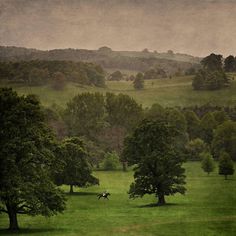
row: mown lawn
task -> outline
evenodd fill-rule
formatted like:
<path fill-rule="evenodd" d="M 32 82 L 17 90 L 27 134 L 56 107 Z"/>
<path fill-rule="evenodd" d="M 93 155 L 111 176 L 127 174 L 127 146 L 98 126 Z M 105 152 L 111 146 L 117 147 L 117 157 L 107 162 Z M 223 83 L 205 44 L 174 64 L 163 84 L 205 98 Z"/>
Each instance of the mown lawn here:
<path fill-rule="evenodd" d="M 38 95 L 43 105 L 47 106 L 51 106 L 54 104 L 64 107 L 69 100 L 79 93 L 88 92 L 100 92 L 104 94 L 107 92 L 120 93 L 124 93 L 131 96 L 139 103 L 143 104 L 143 107 L 150 107 L 154 103 L 158 103 L 164 106 L 183 106 L 200 105 L 208 103 L 221 106 L 226 105 L 230 106 L 236 104 L 236 81 L 233 81 L 230 87 L 215 91 L 194 91 L 191 86 L 192 78 L 191 76 L 186 76 L 182 77 L 178 77 L 170 79 L 151 80 L 145 81 L 145 89 L 138 91 L 134 90 L 132 82 L 128 81 L 111 82 L 107 82 L 107 88 L 102 88 L 87 86 L 82 86 L 77 84 L 69 83 L 63 91 L 56 91 L 48 86 L 41 86 L 35 87 L 19 86 L 11 84 L 7 85 L 12 87 L 21 94 L 27 94 L 32 93 Z M 0 84 L 1 87 L 6 85 L 4 84 Z"/>
<path fill-rule="evenodd" d="M 85 189 L 76 189 L 77 192 L 73 195 L 67 195 L 68 198 L 67 209 L 64 213 L 50 218 L 22 216 L 19 217 L 19 223 L 22 228 L 21 235 L 41 235 L 45 236 L 62 235 L 76 236 L 83 235 L 100 235 L 104 236 L 109 235 L 133 235 L 137 236 L 154 235 L 162 236 L 166 235 L 209 236 L 236 236 L 236 176 L 232 176 L 226 181 L 223 177 L 218 175 L 216 169 L 214 173 L 208 177 L 200 168 L 200 162 L 185 163 L 187 179 L 187 191 L 185 196 L 179 195 L 172 196 L 167 198 L 169 205 L 162 207 L 152 207 L 156 200 L 154 196 L 147 196 L 141 199 L 132 200 L 128 198 L 127 192 L 132 179 L 132 171 L 127 172 L 115 171 L 110 172 L 98 171 L 94 174 L 100 178 L 100 186 L 96 186 Z M 10 235 L 4 230 L 8 225 L 8 220 L 6 215 L 0 215 L 0 234 L 5 235 Z M 97 200 L 96 194 L 107 189 L 111 194 L 109 201 L 105 200 Z M 69 190 L 68 186 L 63 186 L 65 191 Z"/>

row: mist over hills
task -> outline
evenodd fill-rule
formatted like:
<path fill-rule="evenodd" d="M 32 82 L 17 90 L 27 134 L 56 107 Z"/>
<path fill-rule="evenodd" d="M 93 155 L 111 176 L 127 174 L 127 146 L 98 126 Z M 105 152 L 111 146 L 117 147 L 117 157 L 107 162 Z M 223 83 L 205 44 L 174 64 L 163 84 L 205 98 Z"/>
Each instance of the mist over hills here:
<path fill-rule="evenodd" d="M 201 59 L 201 58 L 185 54 L 175 53 L 170 50 L 168 52 L 162 53 L 156 52 L 158 51 L 150 52 L 147 48 L 142 51 L 114 51 L 110 48 L 105 46 L 98 49 L 98 50 L 78 49 L 74 49 L 70 48 L 66 49 L 41 50 L 10 46 L 0 46 L 0 61 L 19 61 L 40 60 L 77 61 L 92 62 L 101 65 L 103 68 L 108 69 L 131 70 L 136 71 L 145 71 L 152 67 L 156 67 L 164 69 L 169 75 L 178 71 L 184 71 L 191 67 L 197 67 Z"/>

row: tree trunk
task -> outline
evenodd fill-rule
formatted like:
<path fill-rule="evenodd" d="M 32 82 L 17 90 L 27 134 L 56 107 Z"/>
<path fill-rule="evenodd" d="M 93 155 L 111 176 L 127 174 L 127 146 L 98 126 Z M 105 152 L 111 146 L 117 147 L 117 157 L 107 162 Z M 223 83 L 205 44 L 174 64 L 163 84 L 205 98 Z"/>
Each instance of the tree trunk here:
<path fill-rule="evenodd" d="M 13 209 L 9 208 L 8 209 L 8 213 L 10 225 L 9 223 L 9 230 L 14 231 L 20 230 L 19 229 L 17 217 L 17 214 Z"/>
<path fill-rule="evenodd" d="M 157 205 L 162 206 L 160 205 L 165 205 L 166 204 L 165 200 L 165 196 L 163 195 L 158 195 L 158 201 Z"/>
<path fill-rule="evenodd" d="M 73 185 L 70 185 L 70 193 L 72 194 L 74 192 L 73 189 Z"/>
<path fill-rule="evenodd" d="M 127 162 L 123 161 L 122 163 L 123 167 L 123 171 L 127 171 Z"/>

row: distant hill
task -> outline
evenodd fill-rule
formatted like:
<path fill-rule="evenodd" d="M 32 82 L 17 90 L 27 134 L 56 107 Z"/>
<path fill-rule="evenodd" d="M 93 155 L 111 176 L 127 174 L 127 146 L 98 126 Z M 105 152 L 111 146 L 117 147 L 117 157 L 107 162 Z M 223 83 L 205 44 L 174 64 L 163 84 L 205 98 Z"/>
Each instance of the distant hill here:
<path fill-rule="evenodd" d="M 165 70 L 167 74 L 173 74 L 180 71 L 184 72 L 191 67 L 199 67 L 200 58 L 191 56 L 186 54 L 174 53 L 170 50 L 166 53 L 150 52 L 146 49 L 140 52 L 136 51 L 114 51 L 107 47 L 102 47 L 97 50 L 75 49 L 66 49 L 42 50 L 32 49 L 10 46 L 0 46 L 0 61 L 15 61 L 24 60 L 22 61 L 38 60 L 77 61 L 92 62 L 100 65 L 106 69 L 130 70 L 135 71 L 141 71 L 143 72 L 153 67 L 161 68 Z"/>

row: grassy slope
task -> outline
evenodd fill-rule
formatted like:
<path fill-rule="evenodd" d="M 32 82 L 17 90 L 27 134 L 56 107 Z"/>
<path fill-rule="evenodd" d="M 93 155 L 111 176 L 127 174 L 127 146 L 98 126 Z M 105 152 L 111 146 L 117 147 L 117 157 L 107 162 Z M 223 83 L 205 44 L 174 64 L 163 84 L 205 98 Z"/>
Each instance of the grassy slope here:
<path fill-rule="evenodd" d="M 135 98 L 138 102 L 143 104 L 144 107 L 150 106 L 154 103 L 158 103 L 164 106 L 181 106 L 198 105 L 211 102 L 210 103 L 218 105 L 236 105 L 236 81 L 232 82 L 231 87 L 216 91 L 193 91 L 191 84 L 191 77 L 186 76 L 165 80 L 145 81 L 145 89 L 140 91 L 133 90 L 132 82 L 121 81 L 119 82 L 107 82 L 107 88 L 90 87 L 86 86 L 82 87 L 72 83 L 68 84 L 64 91 L 55 91 L 48 87 L 22 87 L 12 86 L 21 94 L 33 93 L 38 95 L 44 105 L 49 106 L 56 102 L 59 106 L 63 106 L 74 96 L 79 93 L 86 92 L 100 92 L 104 93 L 108 92 L 121 93 L 125 93 Z"/>
<path fill-rule="evenodd" d="M 226 182 L 223 177 L 218 175 L 216 171 L 208 177 L 202 171 L 200 167 L 200 163 L 185 163 L 187 173 L 187 191 L 185 196 L 179 195 L 172 196 L 167 198 L 169 205 L 162 207 L 150 207 L 148 204 L 157 202 L 154 196 L 148 196 L 141 199 L 132 200 L 128 199 L 127 191 L 132 180 L 132 172 L 123 173 L 119 171 L 113 172 L 95 172 L 100 180 L 100 186 L 90 187 L 74 194 L 73 196 L 68 196 L 68 204 L 65 213 L 51 218 L 22 216 L 19 219 L 22 229 L 22 235 L 42 235 L 46 236 L 61 235 L 75 236 L 80 235 L 134 235 L 138 236 L 153 235 L 197 236 L 210 235 L 232 236 L 236 235 L 236 192 L 235 183 L 236 179 L 235 175 Z M 110 201 L 96 199 L 96 193 L 100 192 L 107 189 L 111 192 Z M 8 223 L 6 215 L 0 215 L 0 234 L 7 234 L 3 229 L 7 227 Z M 68 192 L 68 187 L 63 188 Z"/>

